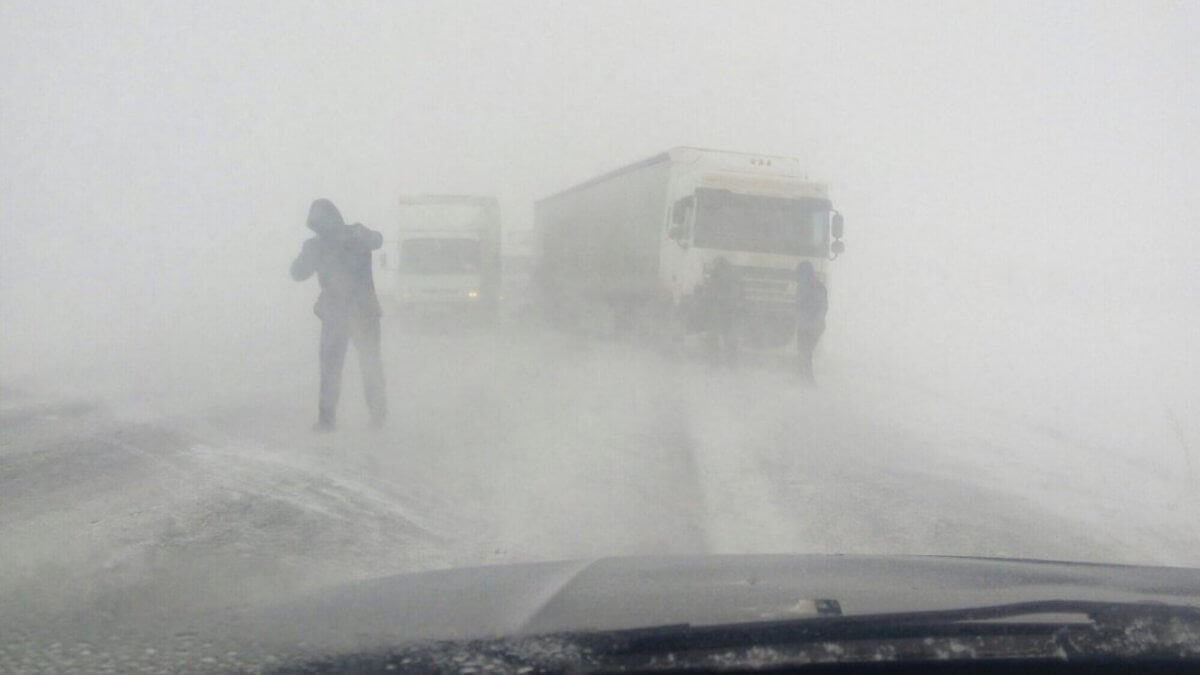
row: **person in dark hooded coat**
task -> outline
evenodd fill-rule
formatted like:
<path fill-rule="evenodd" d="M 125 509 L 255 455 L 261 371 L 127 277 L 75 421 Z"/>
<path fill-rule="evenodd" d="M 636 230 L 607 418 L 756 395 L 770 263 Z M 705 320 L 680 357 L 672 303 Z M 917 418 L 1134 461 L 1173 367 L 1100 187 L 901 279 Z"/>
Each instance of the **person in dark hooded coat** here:
<path fill-rule="evenodd" d="M 812 359 L 815 348 L 825 329 L 828 306 L 827 290 L 817 277 L 810 261 L 804 260 L 796 268 L 797 289 L 796 294 L 797 338 L 799 370 L 800 378 L 808 383 L 814 383 L 813 364 Z"/>
<path fill-rule="evenodd" d="M 708 277 L 700 290 L 699 297 L 711 365 L 736 366 L 738 358 L 737 320 L 743 305 L 744 293 L 741 281 L 729 261 L 723 257 L 715 260 Z"/>
<path fill-rule="evenodd" d="M 335 425 L 344 361 L 349 342 L 353 341 L 358 354 L 372 426 L 379 427 L 386 417 L 386 396 L 381 354 L 380 320 L 381 310 L 375 291 L 372 270 L 372 251 L 382 246 L 382 235 L 358 223 L 347 225 L 335 205 L 326 198 L 313 201 L 306 224 L 317 235 L 305 241 L 299 255 L 291 266 L 291 276 L 298 281 L 304 281 L 316 273 L 321 291 L 313 312 L 322 320 L 320 348 L 320 387 L 318 421 L 314 429 L 320 431 L 332 430 Z"/>

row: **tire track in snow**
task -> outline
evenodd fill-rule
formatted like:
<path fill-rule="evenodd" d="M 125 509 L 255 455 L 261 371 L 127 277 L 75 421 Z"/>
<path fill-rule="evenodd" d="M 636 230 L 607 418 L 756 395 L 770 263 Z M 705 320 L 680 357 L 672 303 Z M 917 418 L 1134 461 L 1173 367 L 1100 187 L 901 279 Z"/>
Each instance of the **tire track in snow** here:
<path fill-rule="evenodd" d="M 757 445 L 760 441 L 761 392 L 745 386 L 745 382 L 734 377 L 748 377 L 757 382 L 759 373 L 691 373 L 687 388 L 686 409 L 692 470 L 697 485 L 708 553 L 795 552 L 796 521 L 778 501 L 778 477 L 770 474 L 758 456 Z"/>
<path fill-rule="evenodd" d="M 620 344 L 586 343 L 556 338 L 529 360 L 521 360 L 522 378 L 502 376 L 486 384 L 498 398 L 522 402 L 504 412 L 504 434 L 473 469 L 488 476 L 464 503 L 489 515 L 484 529 L 502 561 L 517 561 L 621 555 L 705 552 L 707 545 L 701 514 L 696 509 L 699 491 L 674 370 L 655 357 Z M 562 361 L 574 364 L 567 374 L 559 370 Z"/>

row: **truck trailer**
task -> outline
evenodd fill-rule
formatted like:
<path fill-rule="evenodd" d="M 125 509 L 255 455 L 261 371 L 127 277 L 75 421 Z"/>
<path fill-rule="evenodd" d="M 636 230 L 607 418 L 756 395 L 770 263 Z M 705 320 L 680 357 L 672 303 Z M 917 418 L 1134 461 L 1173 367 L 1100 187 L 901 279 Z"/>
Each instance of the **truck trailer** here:
<path fill-rule="evenodd" d="M 842 218 L 833 209 L 825 185 L 808 180 L 795 158 L 680 147 L 593 178 L 535 203 L 539 289 L 548 311 L 560 320 L 600 332 L 638 331 L 672 340 L 703 329 L 697 294 L 715 260 L 725 257 L 741 280 L 745 295 L 738 329 L 744 345 L 760 348 L 784 347 L 794 339 L 796 268 L 801 260 L 810 260 L 822 282 L 829 284 L 829 261 L 842 252 Z"/>
<path fill-rule="evenodd" d="M 494 313 L 499 302 L 501 274 L 501 227 L 498 203 L 494 197 L 462 195 L 420 195 L 400 197 L 399 216 L 394 226 L 385 231 L 383 252 L 376 257 L 382 293 L 393 307 L 403 313 Z"/>

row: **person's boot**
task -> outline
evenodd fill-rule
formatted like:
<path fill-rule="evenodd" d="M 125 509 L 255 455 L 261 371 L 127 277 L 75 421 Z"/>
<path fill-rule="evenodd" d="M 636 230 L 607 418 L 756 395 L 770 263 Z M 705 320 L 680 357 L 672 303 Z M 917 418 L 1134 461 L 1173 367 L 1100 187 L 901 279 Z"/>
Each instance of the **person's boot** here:
<path fill-rule="evenodd" d="M 815 386 L 815 378 L 812 370 L 801 367 L 797 372 L 797 378 L 802 386 L 811 388 Z"/>
<path fill-rule="evenodd" d="M 325 411 L 321 411 L 317 422 L 313 425 L 312 430 L 318 433 L 326 433 L 334 431 L 336 428 L 335 420 L 333 415 Z"/>

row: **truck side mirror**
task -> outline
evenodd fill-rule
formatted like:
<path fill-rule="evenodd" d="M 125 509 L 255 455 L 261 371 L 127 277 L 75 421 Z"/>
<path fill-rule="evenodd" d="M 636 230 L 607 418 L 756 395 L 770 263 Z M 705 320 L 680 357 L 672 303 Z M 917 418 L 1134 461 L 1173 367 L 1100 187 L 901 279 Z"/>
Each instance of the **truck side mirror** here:
<path fill-rule="evenodd" d="M 832 220 L 831 233 L 835 240 L 843 238 L 844 233 L 844 223 L 843 216 L 839 213 L 834 213 Z"/>
<path fill-rule="evenodd" d="M 673 223 L 680 226 L 685 225 L 691 212 L 694 207 L 694 198 L 690 196 L 677 200 L 672 208 L 671 219 Z"/>
<path fill-rule="evenodd" d="M 681 248 L 685 249 L 689 248 L 688 235 L 688 228 L 684 225 L 673 225 L 668 231 L 668 237 L 677 243 Z"/>
<path fill-rule="evenodd" d="M 837 240 L 832 243 L 831 247 L 831 251 L 835 257 L 843 253 L 845 249 L 845 245 L 843 241 Z"/>
<path fill-rule="evenodd" d="M 671 219 L 674 224 L 668 231 L 668 237 L 677 242 L 682 248 L 687 248 L 688 244 L 687 240 L 689 233 L 688 221 L 694 206 L 694 198 L 690 196 L 679 200 L 672 206 Z"/>

